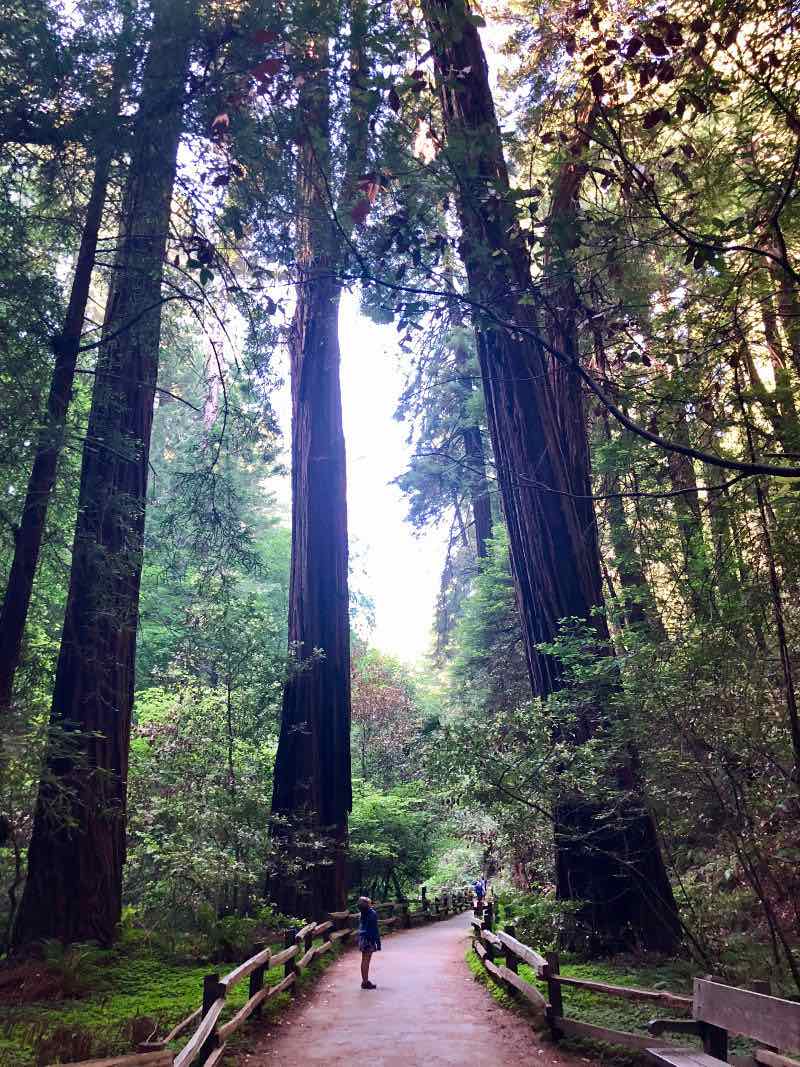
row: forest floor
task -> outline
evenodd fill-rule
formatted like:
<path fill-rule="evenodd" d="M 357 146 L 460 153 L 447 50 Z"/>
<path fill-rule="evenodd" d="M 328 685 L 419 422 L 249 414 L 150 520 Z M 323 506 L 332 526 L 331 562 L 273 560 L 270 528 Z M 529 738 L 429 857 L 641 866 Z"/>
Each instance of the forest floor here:
<path fill-rule="evenodd" d="M 574 1067 L 595 1061 L 563 1051 L 536 1033 L 527 1018 L 508 1011 L 474 980 L 465 962 L 471 913 L 395 935 L 385 940 L 383 950 L 373 958 L 371 977 L 379 988 L 371 992 L 360 989 L 360 954 L 348 951 L 326 974 L 306 999 L 298 998 L 295 1009 L 276 1024 L 263 1025 L 260 1036 L 252 1029 L 250 1049 L 242 1049 L 235 1060 L 239 1067 L 303 1067 L 307 1065 L 367 1063 L 372 1067 L 508 1067 L 536 1062 L 544 1067 Z"/>
<path fill-rule="evenodd" d="M 137 1041 L 146 1039 L 152 1031 L 162 1035 L 197 1008 L 202 998 L 203 977 L 210 972 L 227 973 L 242 957 L 212 963 L 207 959 L 180 958 L 145 940 L 128 938 L 106 951 L 88 945 L 76 946 L 56 958 L 0 966 L 0 1066 L 22 1067 L 132 1053 Z M 265 1019 L 274 1019 L 290 1007 L 290 996 L 284 993 L 272 998 L 263 1010 Z M 247 1000 L 247 982 L 235 986 L 228 995 L 225 1018 L 231 1015 Z M 333 961 L 331 954 L 312 964 L 300 983 L 303 992 Z M 266 974 L 267 984 L 276 984 L 284 974 L 281 967 Z"/>

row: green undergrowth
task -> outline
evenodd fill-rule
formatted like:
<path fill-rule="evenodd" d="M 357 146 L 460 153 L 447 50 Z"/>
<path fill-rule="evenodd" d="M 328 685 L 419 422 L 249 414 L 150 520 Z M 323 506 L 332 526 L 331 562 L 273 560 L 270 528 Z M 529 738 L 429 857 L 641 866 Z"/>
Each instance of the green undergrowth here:
<path fill-rule="evenodd" d="M 478 983 L 484 986 L 495 1000 L 509 1010 L 520 1012 L 520 1006 L 503 987 L 494 982 L 483 966 L 479 958 L 473 949 L 469 949 L 466 954 L 467 965 Z"/>
<path fill-rule="evenodd" d="M 146 1039 L 141 1030 L 152 1027 L 161 1038 L 177 1023 L 192 1013 L 201 1003 L 204 976 L 212 972 L 223 976 L 242 960 L 210 964 L 206 961 L 179 961 L 140 945 L 121 945 L 111 950 L 85 949 L 82 953 L 79 972 L 73 976 L 82 988 L 81 994 L 58 1000 L 46 999 L 14 1004 L 0 1003 L 0 1064 L 4 1067 L 26 1067 L 132 1053 L 135 1041 Z M 311 965 L 297 982 L 298 989 L 305 989 L 341 953 L 337 946 Z M 223 1022 L 244 1004 L 248 995 L 248 980 L 241 981 L 228 992 Z M 264 1003 L 262 1019 L 269 1023 L 282 1013 L 291 1001 L 290 993 L 281 993 Z M 284 975 L 280 966 L 265 973 L 264 986 L 276 985 Z M 230 1045 L 247 1039 L 247 1024 L 231 1040 Z M 171 1046 L 177 1051 L 189 1036 L 185 1033 Z"/>
<path fill-rule="evenodd" d="M 688 995 L 692 994 L 692 979 L 697 973 L 697 966 L 688 961 L 668 960 L 655 963 L 646 963 L 624 957 L 602 961 L 582 962 L 561 957 L 560 971 L 565 976 L 615 985 L 660 990 Z M 562 985 L 564 1017 L 612 1029 L 647 1035 L 647 1023 L 654 1018 L 689 1018 L 688 1014 L 652 1002 L 628 1000 Z M 602 1062 L 624 1065 L 642 1065 L 647 1058 L 632 1049 L 564 1037 L 558 1044 Z M 517 1011 L 527 1012 L 524 1001 L 513 997 L 492 979 L 473 950 L 468 950 L 467 961 L 470 970 L 498 1002 Z M 521 963 L 518 973 L 547 996 L 547 985 L 536 978 L 535 971 Z M 663 1040 L 701 1048 L 699 1039 L 685 1035 L 664 1035 Z M 749 1043 L 733 1037 L 730 1051 L 737 1053 L 746 1051 Z M 505 963 L 504 958 L 497 956 L 495 963 Z M 654 1045 L 661 1039 L 653 1038 Z"/>

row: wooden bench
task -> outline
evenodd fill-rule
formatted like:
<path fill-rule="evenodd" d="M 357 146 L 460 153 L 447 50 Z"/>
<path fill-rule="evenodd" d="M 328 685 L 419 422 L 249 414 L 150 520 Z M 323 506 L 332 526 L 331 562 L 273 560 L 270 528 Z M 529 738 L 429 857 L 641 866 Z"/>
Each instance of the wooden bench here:
<path fill-rule="evenodd" d="M 666 1032 L 696 1034 L 702 1039 L 704 1051 L 688 1048 L 648 1047 L 646 1051 L 651 1060 L 668 1067 L 715 1067 L 728 1062 L 728 1035 L 734 1034 L 750 1038 L 767 1047 L 755 1049 L 750 1062 L 771 1067 L 800 1067 L 800 1062 L 783 1054 L 778 1050 L 800 1052 L 800 1003 L 783 999 L 705 979 L 694 979 L 691 1020 L 656 1019 L 647 1027 L 656 1037 Z"/>

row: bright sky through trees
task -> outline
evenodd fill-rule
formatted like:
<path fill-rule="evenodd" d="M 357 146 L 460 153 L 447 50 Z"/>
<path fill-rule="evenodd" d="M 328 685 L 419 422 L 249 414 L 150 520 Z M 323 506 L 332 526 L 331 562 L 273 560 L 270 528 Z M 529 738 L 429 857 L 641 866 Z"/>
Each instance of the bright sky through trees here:
<path fill-rule="evenodd" d="M 425 655 L 431 645 L 430 627 L 447 540 L 447 529 L 430 527 L 418 532 L 406 521 L 407 505 L 393 480 L 405 470 L 412 448 L 407 442 L 407 428 L 392 417 L 404 383 L 393 327 L 374 324 L 360 313 L 356 294 L 344 294 L 340 322 L 342 353 L 342 386 L 348 472 L 348 512 L 353 590 L 375 602 L 375 628 L 370 637 L 371 645 L 411 663 Z M 276 404 L 286 447 L 289 441 L 290 411 L 289 389 L 283 352 L 281 365 L 285 380 Z M 289 482 L 272 486 L 288 504 Z"/>

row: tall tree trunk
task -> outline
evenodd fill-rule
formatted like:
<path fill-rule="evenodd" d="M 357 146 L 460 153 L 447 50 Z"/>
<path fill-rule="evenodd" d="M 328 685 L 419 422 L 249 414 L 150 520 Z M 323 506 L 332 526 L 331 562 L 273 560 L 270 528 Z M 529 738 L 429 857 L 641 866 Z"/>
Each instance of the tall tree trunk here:
<path fill-rule="evenodd" d="M 461 395 L 461 411 L 464 419 L 460 431 L 464 451 L 475 537 L 476 553 L 479 559 L 487 558 L 487 543 L 492 533 L 492 517 L 483 440 L 480 426 L 470 419 L 470 401 L 475 389 L 470 369 L 470 354 L 463 343 L 457 341 L 454 351 L 455 366 Z M 464 329 L 458 307 L 451 309 L 451 322 L 456 329 Z"/>
<path fill-rule="evenodd" d="M 786 630 L 783 592 L 771 536 L 767 499 L 760 480 L 756 479 L 754 484 L 755 494 L 768 569 L 774 621 L 784 685 L 788 724 L 788 731 L 793 757 L 792 779 L 796 788 L 800 790 L 800 715 L 791 652 Z M 738 369 L 734 373 L 734 385 L 745 428 L 745 437 L 751 461 L 755 461 L 756 452 L 751 425 L 747 418 Z"/>
<path fill-rule="evenodd" d="M 698 619 L 706 621 L 714 615 L 713 583 L 705 541 L 702 517 L 702 509 L 694 464 L 692 458 L 671 451 L 666 458 L 670 487 L 673 493 L 672 504 L 677 524 L 688 590 L 688 605 Z M 690 441 L 689 426 L 684 408 L 678 404 L 674 425 L 668 430 L 672 439 L 688 445 Z M 655 414 L 651 421 L 656 425 Z"/>
<path fill-rule="evenodd" d="M 340 398 L 338 320 L 340 288 L 329 263 L 309 252 L 299 265 L 304 277 L 297 288 L 297 302 L 290 341 L 292 388 L 292 560 L 290 581 L 289 642 L 308 662 L 290 675 L 285 688 L 272 803 L 273 815 L 287 819 L 286 827 L 278 825 L 278 835 L 288 847 L 292 834 L 300 841 L 309 833 L 328 838 L 323 857 L 295 881 L 283 874 L 270 892 L 275 901 L 286 913 L 315 915 L 342 908 L 346 894 L 346 856 L 347 814 L 351 810 L 349 616 L 345 449 Z"/>
<path fill-rule="evenodd" d="M 144 73 L 123 209 L 123 231 L 107 306 L 81 474 L 79 504 L 67 605 L 52 703 L 50 748 L 37 799 L 26 884 L 14 931 L 15 947 L 51 937 L 66 941 L 112 942 L 120 913 L 125 831 L 128 758 L 149 448 L 158 361 L 162 277 L 194 19 L 194 0 L 158 0 Z"/>
<path fill-rule="evenodd" d="M 577 358 L 576 335 L 578 300 L 572 258 L 579 228 L 576 210 L 580 189 L 588 168 L 584 161 L 568 157 L 559 169 L 554 180 L 547 231 L 544 270 L 546 284 L 548 333 L 554 347 Z M 608 519 L 616 568 L 623 591 L 623 609 L 628 625 L 647 626 L 656 638 L 664 639 L 664 629 L 642 567 L 624 510 L 619 473 L 613 469 L 606 477 Z M 583 425 L 584 414 L 578 379 L 564 368 L 557 368 L 561 376 L 558 386 L 560 395 L 566 399 L 564 415 L 568 421 L 562 426 L 562 433 L 576 438 L 569 426 Z M 593 97 L 588 93 L 577 109 L 576 122 L 578 143 L 588 143 L 597 115 L 597 108 Z M 607 364 L 601 329 L 592 319 L 590 323 L 594 342 L 595 358 L 605 371 Z M 567 461 L 589 470 L 588 437 L 584 434 L 581 441 L 582 451 Z M 602 433 L 607 441 L 612 440 L 609 418 L 606 412 L 602 418 Z"/>
<path fill-rule="evenodd" d="M 330 221 L 326 148 L 330 134 L 330 94 L 327 41 L 318 37 L 313 48 L 313 70 L 304 73 L 307 88 L 300 103 L 296 240 L 298 273 L 297 300 L 290 338 L 292 397 L 292 558 L 290 582 L 289 643 L 308 662 L 291 674 L 285 686 L 272 800 L 273 832 L 290 862 L 281 864 L 269 887 L 271 897 L 286 913 L 318 915 L 344 906 L 347 888 L 347 819 L 352 806 L 350 734 L 351 692 L 345 447 L 342 423 L 338 321 L 341 291 L 338 273 L 346 250 L 343 235 Z M 368 110 L 364 102 L 366 8 L 358 2 L 351 11 L 350 113 L 347 132 L 348 163 L 341 198 L 341 219 L 349 219 L 359 175 L 364 166 Z M 322 851 L 311 843 L 325 841 Z"/>
<path fill-rule="evenodd" d="M 603 603 L 597 536 L 590 491 L 586 434 L 576 385 L 565 386 L 561 369 L 554 371 L 539 340 L 538 317 L 533 308 L 527 252 L 508 195 L 509 181 L 481 43 L 467 7 L 457 0 L 424 0 L 423 7 L 436 66 L 450 158 L 459 182 L 458 196 L 463 251 L 472 299 L 489 311 L 480 317 L 478 352 L 490 431 L 510 539 L 512 565 L 530 675 L 535 693 L 545 698 L 563 686 L 560 662 L 537 648 L 557 634 L 560 619 L 573 617 L 592 622 L 601 641 L 608 641 L 607 627 L 592 611 Z M 676 911 L 651 818 L 639 799 L 637 771 L 630 760 L 613 771 L 628 798 L 616 811 L 583 798 L 561 797 L 555 802 L 557 877 L 560 896 L 591 901 L 586 917 L 592 923 L 597 943 L 609 946 L 637 943 L 650 948 L 673 949 L 677 938 Z M 587 708 L 565 743 L 578 746 L 604 727 L 607 711 Z M 575 357 L 574 338 L 569 337 L 566 356 Z"/>
<path fill-rule="evenodd" d="M 492 534 L 492 521 L 491 506 L 485 464 L 485 456 L 481 431 L 478 425 L 472 424 L 462 428 L 461 433 L 465 456 L 470 468 L 470 501 L 475 535 L 476 553 L 479 559 L 485 559 L 488 553 L 487 544 Z"/>
<path fill-rule="evenodd" d="M 649 583 L 643 569 L 633 533 L 630 528 L 621 495 L 623 488 L 618 469 L 614 468 L 604 479 L 605 490 L 609 494 L 607 504 L 607 518 L 616 569 L 623 592 L 623 607 L 625 619 L 628 625 L 647 629 L 656 640 L 665 640 L 666 633 Z M 611 440 L 609 417 L 606 413 L 603 417 L 603 433 L 607 441 Z"/>
<path fill-rule="evenodd" d="M 739 344 L 739 354 L 746 369 L 750 385 L 751 396 L 758 402 L 771 428 L 775 443 L 780 446 L 785 454 L 791 454 L 797 446 L 797 419 L 791 420 L 791 406 L 787 412 L 786 401 L 792 402 L 791 389 L 786 387 L 782 372 L 773 364 L 776 380 L 776 388 L 772 391 L 762 377 L 746 337 Z"/>
<path fill-rule="evenodd" d="M 778 221 L 773 219 L 772 227 L 764 241 L 764 247 L 771 255 L 767 262 L 767 266 L 774 282 L 778 316 L 789 346 L 796 373 L 800 376 L 800 299 L 794 280 L 788 269 L 788 253 L 784 237 Z"/>
<path fill-rule="evenodd" d="M 792 380 L 788 362 L 781 342 L 776 313 L 773 304 L 771 294 L 766 294 L 762 299 L 762 319 L 766 344 L 769 354 L 775 380 L 774 400 L 779 418 L 779 433 L 776 427 L 776 433 L 787 453 L 800 451 L 800 421 L 794 397 Z"/>
<path fill-rule="evenodd" d="M 121 91 L 127 72 L 126 57 L 121 46 L 115 65 L 107 106 L 108 123 L 96 143 L 94 171 L 63 329 L 53 340 L 55 362 L 48 396 L 45 423 L 39 432 L 33 466 L 29 478 L 19 526 L 15 532 L 14 554 L 0 614 L 0 716 L 7 710 L 11 702 L 15 674 L 20 661 L 23 638 L 50 500 L 63 443 L 68 408 L 70 403 L 107 191 L 110 169 L 116 148 L 111 128 L 118 115 Z"/>

